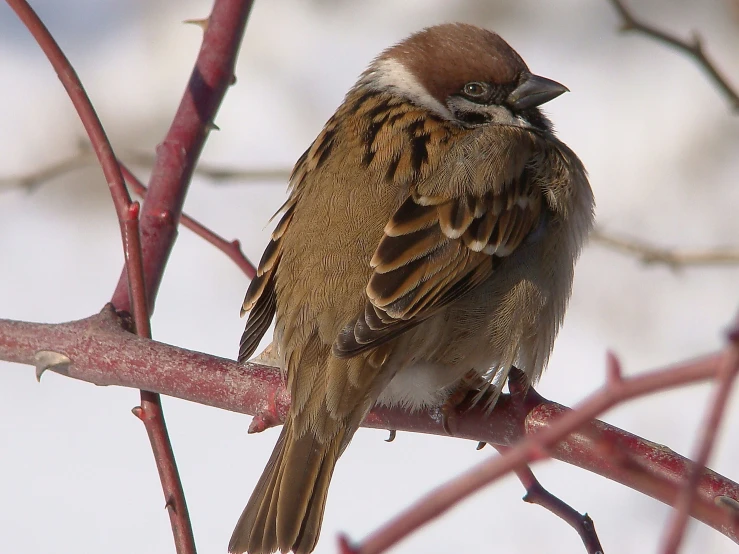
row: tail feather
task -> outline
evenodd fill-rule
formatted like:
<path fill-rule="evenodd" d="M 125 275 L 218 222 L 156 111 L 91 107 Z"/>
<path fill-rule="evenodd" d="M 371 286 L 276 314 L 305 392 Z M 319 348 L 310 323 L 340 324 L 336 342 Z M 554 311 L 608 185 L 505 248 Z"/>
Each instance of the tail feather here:
<path fill-rule="evenodd" d="M 341 431 L 326 442 L 320 442 L 311 432 L 298 438 L 294 436 L 292 424 L 289 419 L 284 426 L 271 457 L 248 503 L 237 524 L 229 544 L 229 552 L 236 554 L 271 554 L 279 549 L 283 552 L 293 551 L 297 554 L 307 554 L 314 549 L 318 539 L 329 485 L 345 433 Z"/>
<path fill-rule="evenodd" d="M 338 454 L 333 458 L 334 464 L 323 463 L 322 467 L 314 488 L 303 524 L 295 543 L 295 552 L 312 552 L 317 544 L 322 523 L 328 490 L 333 471 Z"/>

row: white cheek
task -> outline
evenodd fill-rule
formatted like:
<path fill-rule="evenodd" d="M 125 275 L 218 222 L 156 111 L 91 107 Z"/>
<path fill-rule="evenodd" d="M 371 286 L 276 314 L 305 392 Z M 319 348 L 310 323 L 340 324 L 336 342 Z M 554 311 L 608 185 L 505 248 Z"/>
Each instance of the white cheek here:
<path fill-rule="evenodd" d="M 490 122 L 495 124 L 522 127 L 530 127 L 530 124 L 525 119 L 518 115 L 515 115 L 505 107 L 501 106 L 488 106 L 483 110 L 491 116 Z"/>
<path fill-rule="evenodd" d="M 376 61 L 365 74 L 361 81 L 371 88 L 383 90 L 394 90 L 419 106 L 427 108 L 441 117 L 448 120 L 454 120 L 452 113 L 426 90 L 403 64 L 393 58 L 384 58 Z"/>

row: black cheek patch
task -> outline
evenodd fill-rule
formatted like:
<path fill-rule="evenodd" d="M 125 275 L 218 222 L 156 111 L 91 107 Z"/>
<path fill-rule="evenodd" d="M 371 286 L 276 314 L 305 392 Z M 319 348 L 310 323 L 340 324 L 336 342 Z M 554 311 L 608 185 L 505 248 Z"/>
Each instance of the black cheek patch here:
<path fill-rule="evenodd" d="M 469 125 L 483 125 L 490 122 L 491 118 L 489 114 L 480 112 L 468 111 L 470 112 L 461 111 L 457 111 L 454 115 L 459 121 Z"/>

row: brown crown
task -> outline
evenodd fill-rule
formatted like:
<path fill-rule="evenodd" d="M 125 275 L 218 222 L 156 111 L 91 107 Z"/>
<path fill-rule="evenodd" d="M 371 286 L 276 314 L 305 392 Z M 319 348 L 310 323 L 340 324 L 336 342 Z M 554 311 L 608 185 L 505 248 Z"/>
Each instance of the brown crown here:
<path fill-rule="evenodd" d="M 459 91 L 467 82 L 480 81 L 496 84 L 504 84 L 515 83 L 521 73 L 528 72 L 528 67 L 518 54 L 496 33 L 467 24 L 455 23 L 430 27 L 412 35 L 403 41 L 385 51 L 379 59 L 392 58 L 398 60 L 412 73 L 431 95 L 441 102 L 445 101 L 450 95 Z"/>

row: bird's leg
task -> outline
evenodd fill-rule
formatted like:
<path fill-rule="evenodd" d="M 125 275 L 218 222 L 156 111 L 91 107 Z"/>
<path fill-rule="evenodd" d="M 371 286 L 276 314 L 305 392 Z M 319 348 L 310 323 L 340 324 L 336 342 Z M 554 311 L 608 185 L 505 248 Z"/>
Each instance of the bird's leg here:
<path fill-rule="evenodd" d="M 450 395 L 442 405 L 440 409 L 442 418 L 442 424 L 447 434 L 452 435 L 450 423 L 457 415 L 463 413 L 478 403 L 483 397 L 487 382 L 476 370 L 470 370 L 460 381 L 459 385 L 455 391 Z"/>

